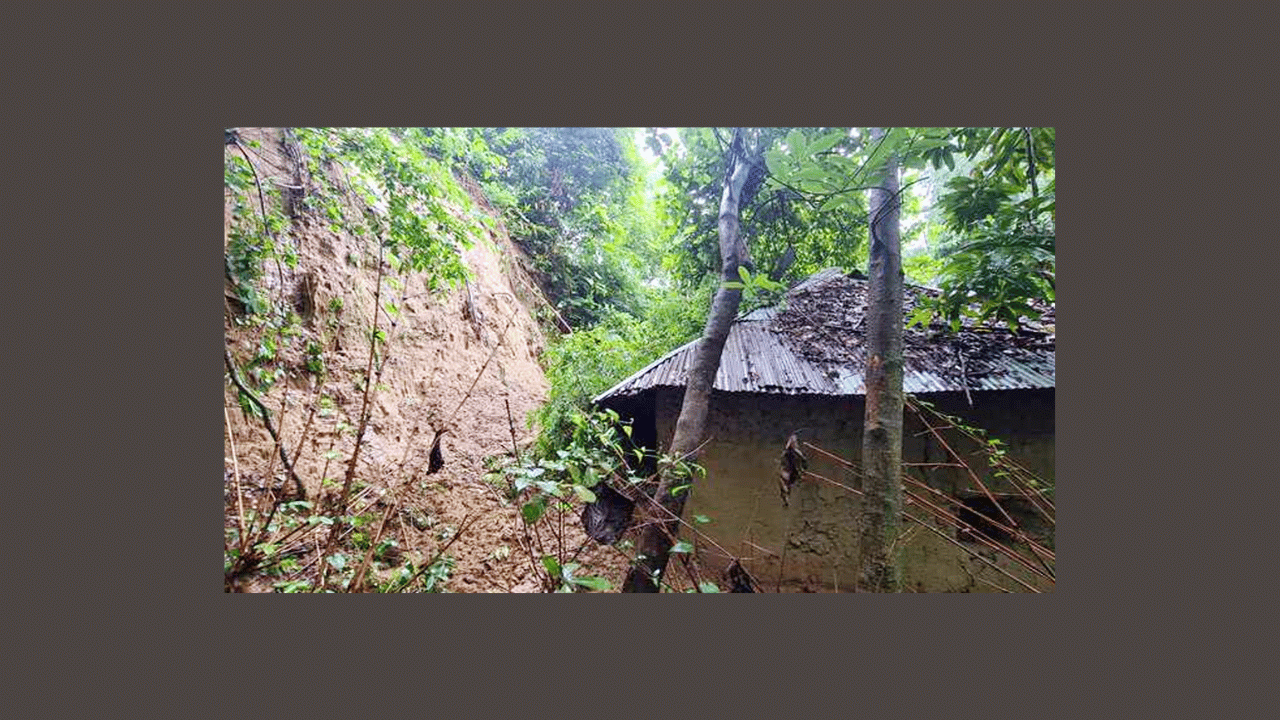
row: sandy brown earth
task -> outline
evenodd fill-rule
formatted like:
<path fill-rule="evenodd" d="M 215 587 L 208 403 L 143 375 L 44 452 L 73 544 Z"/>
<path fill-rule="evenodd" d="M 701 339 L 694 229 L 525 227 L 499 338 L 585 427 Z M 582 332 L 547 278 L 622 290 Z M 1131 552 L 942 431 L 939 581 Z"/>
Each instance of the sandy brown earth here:
<path fill-rule="evenodd" d="M 378 520 L 367 530 L 372 534 L 385 515 L 384 538 L 395 538 L 404 557 L 420 562 L 433 556 L 466 520 L 468 528 L 446 551 L 457 563 L 445 588 L 457 592 L 540 592 L 515 506 L 484 481 L 486 459 L 512 455 L 514 443 L 524 446 L 533 436 L 524 419 L 546 398 L 547 383 L 537 359 L 547 342 L 530 309 L 540 303 L 531 282 L 521 269 L 519 253 L 499 223 L 463 254 L 474 278 L 467 286 L 433 296 L 416 275 L 403 276 L 404 291 L 383 287 L 383 300 L 402 298 L 400 321 L 389 329 L 385 313 L 379 323 L 389 336 L 386 366 L 371 396 L 372 413 L 357 466 L 357 508 Z M 297 454 L 296 470 L 313 501 L 323 490 L 336 493 L 351 453 L 363 399 L 362 379 L 369 359 L 368 331 L 373 316 L 377 247 L 364 239 L 338 234 L 303 214 L 287 232 L 299 255 L 296 268 L 267 264 L 263 292 L 296 300 L 316 309 L 280 360 L 291 376 L 265 396 L 289 455 Z M 226 460 L 224 516 L 229 529 L 238 523 L 237 476 L 246 513 L 256 505 L 269 508 L 269 493 L 286 479 L 273 442 L 259 419 L 247 419 L 238 407 L 236 389 L 227 381 L 225 399 L 230 432 L 223 435 Z M 564 517 L 566 555 L 581 549 L 582 574 L 602 574 L 619 587 L 626 562 L 616 551 L 585 539 L 574 512 Z M 249 153 L 263 182 L 296 183 L 292 162 L 275 131 L 241 130 L 242 137 L 261 143 Z M 239 582 L 237 590 L 272 591 L 273 583 L 315 575 L 317 547 L 326 534 L 317 529 L 288 541 L 302 569 L 285 576 L 251 576 Z M 263 330 L 226 322 L 227 347 L 241 366 L 252 357 Z M 327 373 L 322 384 L 305 370 L 307 340 L 322 344 Z M 443 468 L 429 476 L 425 471 L 434 427 L 449 427 L 442 439 Z M 352 427 L 339 433 L 340 422 Z"/>

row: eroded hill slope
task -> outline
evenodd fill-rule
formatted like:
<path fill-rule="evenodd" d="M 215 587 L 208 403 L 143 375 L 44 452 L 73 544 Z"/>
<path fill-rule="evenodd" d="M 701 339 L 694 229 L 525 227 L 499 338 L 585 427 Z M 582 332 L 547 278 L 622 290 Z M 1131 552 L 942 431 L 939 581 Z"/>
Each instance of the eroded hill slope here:
<path fill-rule="evenodd" d="M 296 264 L 267 262 L 260 279 L 262 297 L 288 305 L 298 322 L 283 332 L 248 321 L 228 293 L 225 333 L 232 360 L 246 373 L 277 373 L 281 378 L 262 396 L 313 508 L 296 512 L 292 521 L 305 523 L 289 531 L 278 513 L 271 554 L 285 560 L 234 579 L 233 589 L 252 591 L 315 587 L 322 554 L 330 565 L 329 584 L 357 565 L 377 539 L 368 574 L 372 583 L 387 581 L 409 564 L 416 568 L 435 557 L 465 523 L 467 527 L 445 551 L 454 563 L 442 586 L 457 592 L 534 591 L 538 589 L 516 509 L 484 481 L 486 458 L 512 453 L 532 438 L 524 418 L 544 401 L 548 386 L 537 359 L 546 341 L 530 309 L 539 301 L 536 290 L 521 268 L 520 257 L 498 219 L 461 254 L 472 279 L 459 289 L 430 293 L 418 272 L 399 273 L 384 263 L 380 303 L 394 302 L 398 312 L 378 315 L 386 342 L 376 358 L 368 425 L 362 438 L 349 512 L 359 524 L 325 555 L 328 524 L 307 517 L 324 515 L 323 497 L 336 498 L 353 452 L 363 405 L 379 271 L 376 241 L 339 232 L 318 214 L 295 206 L 308 183 L 297 159 L 299 148 L 278 130 L 239 129 L 242 146 L 228 146 L 228 153 L 246 151 L 260 182 L 283 189 L 260 199 L 290 218 L 278 241 L 296 254 Z M 270 512 L 272 500 L 292 491 L 276 446 L 261 419 L 242 411 L 238 391 L 228 378 L 224 525 L 233 539 L 240 523 Z M 586 543 L 578 560 L 617 581 L 620 565 L 608 549 Z M 431 440 L 440 427 L 442 468 L 429 475 Z M 567 537 L 579 544 L 576 518 L 566 516 Z M 477 187 L 464 180 L 477 204 L 492 215 Z M 233 202 L 227 199 L 225 230 L 232 231 Z"/>

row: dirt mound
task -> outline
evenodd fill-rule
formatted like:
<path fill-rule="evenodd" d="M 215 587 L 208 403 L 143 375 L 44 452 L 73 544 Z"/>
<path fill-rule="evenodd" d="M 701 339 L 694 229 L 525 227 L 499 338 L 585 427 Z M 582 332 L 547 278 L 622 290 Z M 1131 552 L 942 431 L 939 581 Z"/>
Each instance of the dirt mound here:
<path fill-rule="evenodd" d="M 462 255 L 474 279 L 452 292 L 432 294 L 415 274 L 403 275 L 399 319 L 387 332 L 385 367 L 371 395 L 372 410 L 357 469 L 357 505 L 379 520 L 386 516 L 383 538 L 395 540 L 398 554 L 421 561 L 431 558 L 466 520 L 468 529 L 447 550 L 457 562 L 445 587 L 458 592 L 537 591 L 529 554 L 521 547 L 518 511 L 484 481 L 486 458 L 513 453 L 513 443 L 526 444 L 533 436 L 524 419 L 545 400 L 548 385 L 537 361 L 546 341 L 528 306 L 533 300 L 532 284 L 520 273 L 519 254 L 499 222 Z M 291 226 L 281 237 L 297 251 L 296 267 L 269 265 L 262 280 L 265 295 L 289 298 L 304 319 L 299 336 L 275 361 L 287 374 L 263 397 L 310 500 L 335 491 L 342 481 L 362 407 L 377 271 L 376 245 L 339 232 L 307 213 L 291 213 Z M 228 382 L 225 397 L 230 433 L 224 436 L 226 463 L 226 527 L 235 529 L 241 501 L 246 511 L 270 509 L 270 494 L 285 478 L 275 444 L 260 420 L 244 416 L 235 389 Z M 295 154 L 278 130 L 240 130 L 241 139 L 258 141 L 248 152 L 262 182 L 287 187 L 297 182 Z M 230 311 L 225 329 L 228 347 L 236 363 L 248 363 L 266 337 L 263 328 L 232 322 Z M 624 566 L 612 550 L 587 542 L 578 560 L 590 571 L 619 584 Z M 303 578 L 314 563 L 325 534 L 317 529 L 290 540 Z M 443 467 L 436 474 L 426 474 L 433 432 L 441 427 Z M 304 351 L 309 344 L 323 351 L 324 380 L 305 370 L 316 354 Z M 239 589 L 268 592 L 281 576 L 249 580 Z M 586 539 L 570 514 L 566 520 L 566 534 L 576 547 Z M 231 229 L 231 209 L 228 203 L 226 230 Z"/>

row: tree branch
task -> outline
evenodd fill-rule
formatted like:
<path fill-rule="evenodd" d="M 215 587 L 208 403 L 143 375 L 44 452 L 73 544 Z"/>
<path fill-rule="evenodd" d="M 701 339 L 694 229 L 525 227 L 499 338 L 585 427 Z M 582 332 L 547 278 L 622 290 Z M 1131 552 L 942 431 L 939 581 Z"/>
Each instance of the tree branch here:
<path fill-rule="evenodd" d="M 298 494 L 301 498 L 306 499 L 305 489 L 294 469 L 293 464 L 289 459 L 286 449 L 270 417 L 270 412 L 263 401 L 250 389 L 244 383 L 240 377 L 229 350 L 224 347 L 224 360 L 232 381 L 236 386 L 262 413 L 264 424 L 276 445 L 282 462 L 294 483 Z"/>
<path fill-rule="evenodd" d="M 1038 198 L 1038 189 L 1036 181 L 1036 164 L 1034 147 L 1030 128 L 1022 128 L 1022 129 L 1024 135 L 1027 161 L 1028 165 L 1028 177 L 1033 198 Z"/>

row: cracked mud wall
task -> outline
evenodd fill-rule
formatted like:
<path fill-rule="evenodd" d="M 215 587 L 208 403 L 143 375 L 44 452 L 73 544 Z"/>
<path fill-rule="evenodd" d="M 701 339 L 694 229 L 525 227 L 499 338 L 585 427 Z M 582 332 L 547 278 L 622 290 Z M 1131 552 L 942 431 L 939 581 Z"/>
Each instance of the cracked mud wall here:
<path fill-rule="evenodd" d="M 790 434 L 857 463 L 861 454 L 862 398 L 715 393 L 712 397 L 708 431 L 711 439 L 700 458 L 708 476 L 696 483 L 684 518 L 705 515 L 711 522 L 698 526 L 731 555 L 745 557 L 744 566 L 770 591 L 781 580 L 784 588 L 851 591 L 857 563 L 857 528 L 861 505 L 856 494 L 810 477 L 791 488 L 789 506 L 784 506 L 779 491 L 778 458 Z M 1008 443 L 1010 456 L 1049 481 L 1054 477 L 1053 390 L 975 393 L 972 408 L 961 393 L 927 396 L 942 412 L 962 417 Z M 1012 583 L 953 545 L 912 523 L 905 523 L 900 559 L 903 565 L 903 592 L 991 591 L 976 578 Z M 946 452 L 938 443 L 920 434 L 925 428 L 909 413 L 904 423 L 903 462 L 947 462 Z M 965 470 L 958 468 L 912 468 L 913 476 L 948 494 L 975 489 Z M 655 390 L 657 438 L 670 440 L 682 392 L 673 387 Z M 855 488 L 861 487 L 854 472 L 802 445 L 811 472 Z M 722 550 L 704 539 L 693 539 L 703 566 L 718 573 L 730 562 Z M 985 481 L 998 486 L 983 461 L 969 456 L 958 439 L 947 437 Z M 1028 575 L 992 553 L 988 559 L 1035 585 Z M 920 518 L 929 513 L 906 506 Z M 954 538 L 955 529 L 937 526 Z"/>

